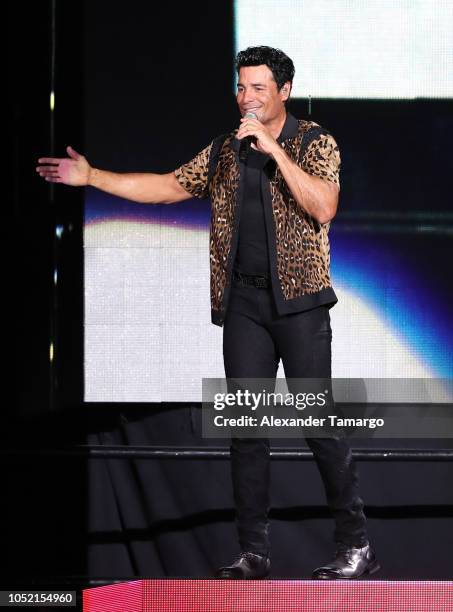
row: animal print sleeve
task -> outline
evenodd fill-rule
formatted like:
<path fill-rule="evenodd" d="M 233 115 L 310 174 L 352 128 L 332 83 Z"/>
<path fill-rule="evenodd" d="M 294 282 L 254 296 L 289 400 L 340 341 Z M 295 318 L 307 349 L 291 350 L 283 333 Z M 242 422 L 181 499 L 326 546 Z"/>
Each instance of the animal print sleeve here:
<path fill-rule="evenodd" d="M 332 182 L 340 188 L 339 173 L 341 164 L 341 160 L 338 145 L 332 136 L 324 130 L 321 134 L 317 129 L 313 138 L 309 140 L 304 152 L 302 159 L 302 166 L 304 170 L 310 174 Z"/>
<path fill-rule="evenodd" d="M 185 190 L 195 197 L 200 198 L 206 198 L 209 196 L 208 189 L 208 173 L 210 153 L 212 146 L 212 142 L 192 159 L 175 170 L 175 175 L 178 181 Z"/>

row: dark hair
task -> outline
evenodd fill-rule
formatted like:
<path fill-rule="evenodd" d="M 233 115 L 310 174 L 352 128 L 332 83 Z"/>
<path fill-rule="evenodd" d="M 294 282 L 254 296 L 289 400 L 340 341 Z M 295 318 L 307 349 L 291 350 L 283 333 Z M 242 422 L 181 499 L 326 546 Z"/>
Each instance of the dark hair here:
<path fill-rule="evenodd" d="M 276 82 L 279 91 L 288 80 L 292 84 L 295 72 L 293 61 L 281 50 L 266 46 L 260 46 L 256 47 L 250 47 L 238 53 L 236 60 L 236 67 L 238 74 L 241 67 L 251 66 L 266 65 L 271 71 Z"/>

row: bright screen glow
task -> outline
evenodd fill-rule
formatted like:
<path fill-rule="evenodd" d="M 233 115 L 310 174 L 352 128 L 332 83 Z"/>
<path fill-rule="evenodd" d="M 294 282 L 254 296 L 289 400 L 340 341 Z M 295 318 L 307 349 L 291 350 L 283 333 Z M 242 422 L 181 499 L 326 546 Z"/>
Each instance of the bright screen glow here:
<path fill-rule="evenodd" d="M 434 98 L 453 97 L 453 55 L 452 51 L 453 3 L 449 1 L 431 0 L 236 0 L 235 7 L 236 52 L 247 47 L 264 44 L 283 49 L 293 60 L 296 67 L 296 76 L 292 96 L 320 98 L 412 98 L 423 97 Z"/>

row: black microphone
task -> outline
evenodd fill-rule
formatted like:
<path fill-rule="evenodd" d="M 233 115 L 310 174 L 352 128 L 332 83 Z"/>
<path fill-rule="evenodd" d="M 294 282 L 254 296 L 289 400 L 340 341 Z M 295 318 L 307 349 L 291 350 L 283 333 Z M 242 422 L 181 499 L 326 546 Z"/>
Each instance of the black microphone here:
<path fill-rule="evenodd" d="M 241 140 L 240 144 L 239 153 L 239 158 L 240 162 L 245 163 L 248 157 L 251 146 L 251 143 L 255 141 L 255 137 L 251 136 L 247 136 Z M 244 116 L 246 118 L 253 119 L 257 119 L 257 115 L 251 112 L 247 112 Z"/>

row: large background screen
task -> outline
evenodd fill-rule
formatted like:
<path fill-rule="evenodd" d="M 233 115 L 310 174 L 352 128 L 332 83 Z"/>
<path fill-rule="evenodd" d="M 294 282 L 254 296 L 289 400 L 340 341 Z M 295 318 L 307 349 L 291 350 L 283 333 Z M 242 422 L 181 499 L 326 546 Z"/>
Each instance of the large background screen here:
<path fill-rule="evenodd" d="M 237 0 L 235 4 L 236 50 L 252 45 L 266 44 L 283 49 L 294 61 L 298 75 L 293 88 L 294 97 L 336 98 L 393 99 L 422 97 L 429 98 L 453 97 L 453 59 L 451 37 L 453 6 L 451 2 L 439 0 L 320 0 L 316 1 L 284 0 Z"/>
<path fill-rule="evenodd" d="M 169 9 L 131 0 L 125 13 L 121 3 L 95 2 L 87 17 L 86 60 L 86 154 L 93 165 L 119 171 L 169 172 L 192 157 L 217 135 L 237 128 L 239 119 L 232 90 L 235 51 L 259 43 L 281 48 L 295 60 L 296 72 L 290 110 L 297 117 L 316 121 L 332 133 L 340 148 L 342 163 L 339 213 L 331 225 L 332 281 L 340 302 L 330 311 L 333 331 L 333 376 L 338 377 L 450 377 L 453 357 L 451 271 L 453 217 L 451 212 L 452 140 L 453 55 L 451 49 L 453 14 L 451 2 L 385 1 L 239 1 L 223 12 L 216 29 L 204 27 L 210 18 L 209 7 L 200 17 L 200 32 L 169 29 L 169 46 L 162 49 L 153 39 L 153 29 L 172 23 Z M 222 330 L 210 323 L 208 242 L 210 201 L 191 200 L 175 205 L 145 205 L 128 202 L 91 189 L 86 192 L 84 239 L 85 275 L 85 400 L 91 402 L 200 402 L 202 377 L 223 377 Z"/>

